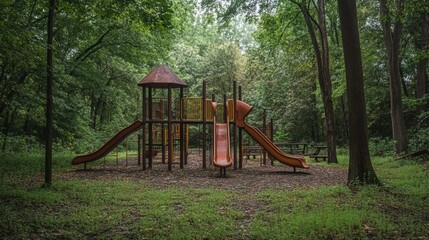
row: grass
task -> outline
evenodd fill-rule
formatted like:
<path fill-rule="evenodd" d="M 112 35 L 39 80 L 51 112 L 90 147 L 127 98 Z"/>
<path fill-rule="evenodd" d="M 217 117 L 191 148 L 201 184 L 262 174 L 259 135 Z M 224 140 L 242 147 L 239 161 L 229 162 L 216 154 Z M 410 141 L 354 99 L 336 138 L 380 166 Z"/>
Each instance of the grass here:
<path fill-rule="evenodd" d="M 156 189 L 145 184 L 144 180 L 134 181 L 115 179 L 109 181 L 97 180 L 56 180 L 53 186 L 47 188 L 41 187 L 42 182 L 35 182 L 35 177 L 43 173 L 43 156 L 36 154 L 2 154 L 0 158 L 0 172 L 2 176 L 0 184 L 0 239 L 86 239 L 90 238 L 107 239 L 278 239 L 427 239 L 429 226 L 429 179 L 427 162 L 374 157 L 373 161 L 374 167 L 383 185 L 362 187 L 353 191 L 343 185 L 291 190 L 267 189 L 256 194 L 234 192 L 227 189 L 222 190 L 216 189 L 191 187 Z M 56 172 L 69 170 L 71 156 L 67 154 L 54 155 L 54 167 Z M 339 156 L 340 163 L 337 167 L 347 167 L 347 156 Z M 246 201 L 258 202 L 257 206 L 246 206 Z M 251 213 L 246 212 L 250 207 Z"/>

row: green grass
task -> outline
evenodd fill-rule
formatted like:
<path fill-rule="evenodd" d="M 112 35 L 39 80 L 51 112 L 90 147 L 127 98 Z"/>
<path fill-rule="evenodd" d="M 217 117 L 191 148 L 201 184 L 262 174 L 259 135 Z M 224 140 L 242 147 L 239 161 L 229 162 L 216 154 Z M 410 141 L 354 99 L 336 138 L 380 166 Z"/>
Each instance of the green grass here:
<path fill-rule="evenodd" d="M 429 179 L 427 162 L 374 157 L 373 164 L 383 186 L 367 186 L 352 190 L 342 185 L 293 190 L 269 189 L 255 193 L 239 193 L 226 189 L 197 188 L 191 187 L 156 189 L 145 184 L 144 180 L 134 181 L 115 179 L 105 180 L 56 180 L 52 187 L 42 188 L 41 178 L 43 158 L 36 154 L 0 155 L 2 176 L 0 184 L 0 239 L 86 239 L 90 238 L 105 239 L 293 239 L 425 239 L 429 237 L 429 204 Z M 68 171 L 72 156 L 65 154 L 55 155 L 54 172 Z M 347 156 L 339 155 L 339 168 L 347 167 Z M 257 202 L 257 207 L 244 205 L 249 201 Z M 252 214 L 245 213 L 250 207 Z"/>
<path fill-rule="evenodd" d="M 171 238 L 180 239 L 191 237 L 201 239 L 209 236 L 218 239 L 233 232 L 233 220 L 241 216 L 230 207 L 229 192 L 210 189 L 191 189 L 184 191 L 174 188 L 159 190 L 148 188 L 137 183 L 119 181 L 111 183 L 84 180 L 86 181 L 60 181 L 50 188 L 29 188 L 13 189 L 2 185 L 0 197 L 2 204 L 0 211 L 0 224 L 3 229 L 2 234 L 7 238 L 89 238 L 93 237 L 102 238 L 140 238 L 145 237 L 159 239 Z"/>
<path fill-rule="evenodd" d="M 323 187 L 311 190 L 296 190 L 289 192 L 270 190 L 261 193 L 259 197 L 269 201 L 268 208 L 258 213 L 252 227 L 252 237 L 260 239 L 328 239 L 333 238 L 337 239 L 362 238 L 367 236 L 385 238 L 395 228 L 382 212 L 377 211 L 377 208 L 368 203 L 367 198 L 359 195 L 352 194 L 349 189 L 343 186 L 334 186 L 332 187 Z"/>

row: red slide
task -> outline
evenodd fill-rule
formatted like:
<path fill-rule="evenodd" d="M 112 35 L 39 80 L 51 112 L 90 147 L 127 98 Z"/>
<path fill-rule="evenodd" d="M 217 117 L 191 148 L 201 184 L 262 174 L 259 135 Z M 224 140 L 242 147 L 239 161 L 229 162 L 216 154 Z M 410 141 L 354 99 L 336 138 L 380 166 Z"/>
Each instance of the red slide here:
<path fill-rule="evenodd" d="M 235 122 L 238 127 L 242 128 L 263 148 L 274 158 L 280 162 L 289 166 L 303 168 L 308 169 L 309 167 L 305 161 L 303 156 L 299 156 L 291 155 L 285 153 L 279 148 L 261 131 L 257 128 L 247 124 L 245 121 L 245 117 L 249 114 L 253 107 L 249 105 L 244 102 L 237 100 L 237 104 L 236 108 L 237 114 L 237 118 Z"/>
<path fill-rule="evenodd" d="M 213 164 L 215 167 L 219 167 L 221 171 L 221 175 L 225 175 L 226 168 L 231 166 L 232 162 L 230 150 L 230 136 L 229 121 L 229 117 L 227 116 L 227 123 L 216 123 L 216 111 L 217 105 L 216 101 L 211 103 L 213 114 L 213 126 L 214 134 L 213 145 L 214 143 L 213 150 Z"/>
<path fill-rule="evenodd" d="M 75 157 L 72 161 L 72 165 L 77 165 L 79 164 L 97 160 L 105 156 L 111 151 L 119 144 L 128 136 L 138 130 L 143 126 L 143 122 L 139 120 L 137 120 L 137 121 L 125 128 L 120 131 L 100 148 L 96 151 L 88 154 Z"/>

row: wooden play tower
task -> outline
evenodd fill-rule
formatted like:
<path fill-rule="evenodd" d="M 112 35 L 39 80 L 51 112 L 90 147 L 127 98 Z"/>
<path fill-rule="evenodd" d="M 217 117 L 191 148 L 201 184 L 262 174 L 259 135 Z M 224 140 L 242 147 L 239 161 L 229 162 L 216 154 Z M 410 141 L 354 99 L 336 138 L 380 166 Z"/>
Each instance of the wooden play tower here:
<path fill-rule="evenodd" d="M 138 83 L 138 86 L 142 87 L 142 120 L 143 124 L 142 133 L 142 146 L 143 156 L 148 156 L 148 168 L 152 168 L 153 156 L 154 149 L 153 142 L 153 124 L 156 123 L 163 125 L 167 124 L 167 134 L 168 160 L 168 170 L 172 169 L 174 142 L 173 125 L 172 93 L 173 89 L 179 89 L 180 93 L 180 99 L 183 99 L 183 89 L 188 85 L 184 82 L 165 65 L 160 65 L 155 68 Z M 168 92 L 167 97 L 167 119 L 153 119 L 153 104 L 152 91 L 155 89 L 167 89 Z M 184 162 L 184 127 L 181 117 L 179 121 L 180 131 L 180 138 L 179 142 L 180 148 L 180 167 L 183 168 Z M 143 157 L 143 169 L 146 169 L 146 164 L 145 157 Z M 146 142 L 148 143 L 148 148 L 149 154 L 146 154 Z M 148 141 L 146 141 L 146 128 L 148 132 Z"/>

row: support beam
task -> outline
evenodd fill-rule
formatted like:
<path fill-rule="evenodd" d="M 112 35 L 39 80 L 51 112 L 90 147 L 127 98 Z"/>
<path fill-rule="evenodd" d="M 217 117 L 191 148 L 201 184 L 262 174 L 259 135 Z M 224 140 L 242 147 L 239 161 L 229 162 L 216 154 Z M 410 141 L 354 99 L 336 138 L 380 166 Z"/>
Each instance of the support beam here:
<path fill-rule="evenodd" d="M 202 158 L 203 164 L 202 162 L 203 168 L 204 169 L 206 169 L 206 82 L 207 81 L 203 80 L 202 93 L 202 120 L 203 118 L 202 127 L 202 137 L 203 145 Z"/>
<path fill-rule="evenodd" d="M 237 90 L 236 81 L 234 81 L 233 84 L 233 99 L 234 107 L 233 112 L 234 118 L 233 131 L 234 129 L 233 140 L 234 151 L 233 162 L 233 168 L 235 171 L 238 167 L 237 160 L 237 127 L 235 123 L 236 115 L 236 110 L 237 94 Z"/>
<path fill-rule="evenodd" d="M 242 130 L 240 127 L 238 131 L 239 147 L 239 163 L 238 165 L 239 169 L 242 169 L 243 157 L 243 135 Z M 241 100 L 242 100 L 242 89 L 240 85 L 238 88 L 238 99 Z M 236 114 L 235 112 L 235 116 L 236 118 Z M 235 120 L 234 123 L 235 125 Z"/>
<path fill-rule="evenodd" d="M 142 120 L 143 124 L 142 131 L 142 166 L 143 170 L 146 170 L 146 89 L 144 86 L 142 89 L 142 96 L 143 94 L 142 101 Z"/>
<path fill-rule="evenodd" d="M 170 171 L 172 170 L 173 154 L 173 134 L 172 123 L 172 89 L 170 85 L 168 88 L 168 170 Z"/>
<path fill-rule="evenodd" d="M 184 129 L 182 118 L 182 111 L 183 111 L 181 102 L 183 98 L 183 87 L 180 88 L 180 92 L 179 107 L 180 111 L 179 115 L 180 119 L 180 151 L 179 149 L 180 155 L 180 168 L 183 169 L 184 167 Z"/>
<path fill-rule="evenodd" d="M 153 123 L 150 121 L 153 120 L 153 112 L 152 93 L 152 89 L 150 86 L 148 89 L 148 106 L 149 124 L 149 128 L 148 132 L 149 138 L 148 136 L 149 146 L 149 150 L 148 157 L 149 155 L 148 162 L 148 168 L 150 169 L 152 168 L 153 156 Z"/>

